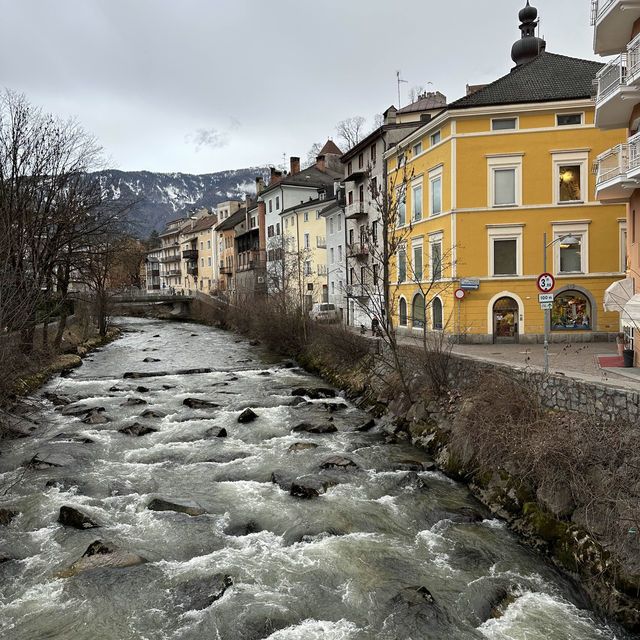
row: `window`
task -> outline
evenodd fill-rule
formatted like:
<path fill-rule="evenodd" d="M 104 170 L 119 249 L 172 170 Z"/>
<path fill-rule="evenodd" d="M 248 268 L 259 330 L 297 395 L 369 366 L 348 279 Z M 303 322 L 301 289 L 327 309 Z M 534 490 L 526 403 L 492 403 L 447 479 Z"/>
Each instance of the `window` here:
<path fill-rule="evenodd" d="M 358 157 L 358 166 L 360 169 L 363 168 L 364 165 L 363 160 L 363 155 L 361 152 Z"/>
<path fill-rule="evenodd" d="M 372 274 L 372 283 L 374 288 L 378 287 L 379 281 L 379 264 L 375 263 L 374 265 L 373 263 Z"/>
<path fill-rule="evenodd" d="M 307 259 L 304 263 L 304 275 L 309 277 L 312 273 L 311 265 L 311 261 Z"/>
<path fill-rule="evenodd" d="M 308 232 L 305 232 L 304 235 L 304 249 L 310 249 L 310 236 Z"/>
<path fill-rule="evenodd" d="M 200 245 L 200 250 L 203 250 L 204 248 L 204 244 L 201 240 Z"/>
<path fill-rule="evenodd" d="M 582 266 L 582 237 L 571 235 L 570 237 L 559 241 L 559 257 L 560 273 L 580 273 L 583 271 Z"/>
<path fill-rule="evenodd" d="M 414 157 L 418 155 L 422 152 L 422 144 L 423 143 L 419 142 L 417 144 L 413 146 L 413 148 L 412 152 Z"/>
<path fill-rule="evenodd" d="M 289 224 L 289 219 L 287 218 L 285 218 L 284 225 L 285 228 L 288 228 Z"/>
<path fill-rule="evenodd" d="M 371 223 L 371 241 L 374 246 L 378 246 L 378 222 L 379 221 L 375 220 Z"/>
<path fill-rule="evenodd" d="M 441 131 L 436 132 L 430 136 L 430 142 L 431 146 L 433 146 L 437 144 L 441 141 Z"/>
<path fill-rule="evenodd" d="M 397 255 L 398 257 L 398 274 L 397 281 L 402 282 L 406 281 L 407 272 L 406 269 L 406 252 L 404 249 L 400 249 Z"/>
<path fill-rule="evenodd" d="M 422 219 L 422 184 L 412 187 L 412 217 L 414 221 L 418 221 Z"/>
<path fill-rule="evenodd" d="M 422 243 L 413 246 L 413 264 L 412 264 L 414 280 L 418 282 L 422 280 L 423 276 L 423 248 Z"/>
<path fill-rule="evenodd" d="M 315 213 L 315 218 L 316 220 L 320 220 L 321 216 L 320 214 L 320 210 L 317 210 Z"/>
<path fill-rule="evenodd" d="M 407 326 L 407 304 L 405 298 L 400 298 L 399 303 L 399 322 L 400 326 Z"/>
<path fill-rule="evenodd" d="M 406 202 L 405 191 L 402 187 L 397 190 L 397 226 L 404 226 L 406 223 Z"/>
<path fill-rule="evenodd" d="M 361 285 L 365 285 L 366 283 L 366 267 L 362 266 L 360 269 L 360 281 Z"/>
<path fill-rule="evenodd" d="M 442 245 L 441 240 L 437 240 L 433 241 L 430 241 L 430 269 L 432 281 L 440 280 L 442 277 Z"/>
<path fill-rule="evenodd" d="M 425 304 L 424 297 L 421 293 L 417 293 L 414 297 L 412 301 L 412 327 L 417 328 L 424 328 L 425 316 Z"/>
<path fill-rule="evenodd" d="M 338 261 L 341 262 L 343 258 L 342 245 L 338 245 Z"/>
<path fill-rule="evenodd" d="M 376 158 L 376 148 L 375 144 L 371 146 L 370 151 L 370 159 L 372 164 L 375 164 Z"/>
<path fill-rule="evenodd" d="M 370 185 L 370 192 L 372 197 L 375 198 L 378 196 L 378 192 L 377 177 L 374 176 L 371 180 Z"/>
<path fill-rule="evenodd" d="M 273 237 L 274 233 L 274 227 L 273 225 L 269 225 L 267 229 L 267 237 Z"/>
<path fill-rule="evenodd" d="M 207 240 L 207 249 L 211 249 L 211 241 L 209 240 Z"/>
<path fill-rule="evenodd" d="M 558 169 L 558 182 L 559 195 L 558 202 L 581 201 L 581 166 L 579 165 L 557 165 Z"/>
<path fill-rule="evenodd" d="M 209 255 L 209 257 L 207 257 L 207 266 L 211 266 L 212 264 L 212 259 Z"/>
<path fill-rule="evenodd" d="M 329 233 L 331 236 L 334 232 L 334 220 L 332 216 L 328 221 L 329 223 Z"/>
<path fill-rule="evenodd" d="M 561 126 L 582 125 L 582 113 L 575 113 L 573 114 L 557 114 L 557 126 Z"/>
<path fill-rule="evenodd" d="M 360 185 L 359 188 L 359 202 L 364 202 L 364 185 Z"/>
<path fill-rule="evenodd" d="M 442 330 L 443 326 L 443 314 L 442 303 L 439 297 L 434 297 L 431 303 L 432 329 L 435 330 Z"/>
<path fill-rule="evenodd" d="M 308 222 L 309 220 L 309 212 L 307 211 L 306 210 L 303 214 L 303 220 L 304 222 Z"/>
<path fill-rule="evenodd" d="M 404 153 L 399 153 L 398 155 L 397 164 L 398 168 L 406 164 L 406 158 Z"/>
<path fill-rule="evenodd" d="M 275 204 L 276 210 L 279 209 L 280 205 L 280 200 L 279 196 L 276 196 Z"/>
<path fill-rule="evenodd" d="M 348 205 L 352 205 L 353 203 L 353 191 L 349 191 L 347 197 Z"/>
<path fill-rule="evenodd" d="M 276 235 L 280 235 L 280 223 L 276 223 Z"/>
<path fill-rule="evenodd" d="M 434 177 L 430 177 L 429 183 L 430 191 L 430 215 L 436 215 L 442 213 L 442 180 L 441 175 L 437 175 Z"/>
<path fill-rule="evenodd" d="M 331 293 L 334 294 L 335 294 L 335 281 L 331 281 L 330 285 L 331 289 Z"/>
<path fill-rule="evenodd" d="M 620 221 L 619 224 L 619 239 L 620 271 L 625 273 L 627 266 L 627 234 L 626 221 Z"/>
<path fill-rule="evenodd" d="M 331 247 L 330 250 L 330 264 L 333 264 L 335 261 L 335 252 L 333 247 Z"/>
<path fill-rule="evenodd" d="M 204 267 L 204 258 L 201 258 L 201 267 Z"/>
<path fill-rule="evenodd" d="M 494 207 L 509 206 L 518 206 L 521 202 L 521 169 L 523 152 L 516 154 L 499 154 L 487 156 L 488 178 L 488 205 Z"/>
<path fill-rule="evenodd" d="M 516 116 L 511 118 L 502 118 L 492 119 L 491 124 L 492 130 L 513 130 L 517 128 L 517 120 Z"/>
<path fill-rule="evenodd" d="M 501 225 L 487 225 L 488 249 L 488 276 L 519 276 L 523 274 L 522 241 L 524 223 L 512 223 Z"/>
<path fill-rule="evenodd" d="M 341 231 L 342 223 L 341 225 L 342 219 L 339 215 L 337 218 L 337 231 Z"/>
<path fill-rule="evenodd" d="M 589 301 L 584 294 L 576 291 L 565 291 L 555 296 L 551 313 L 551 330 L 591 330 L 591 306 Z"/>
<path fill-rule="evenodd" d="M 256 224 L 256 220 L 255 216 L 252 216 L 250 219 L 250 226 L 251 228 L 255 228 Z"/>
<path fill-rule="evenodd" d="M 350 230 L 349 228 L 348 236 L 349 244 L 353 244 L 355 241 L 355 235 L 354 230 L 352 227 Z"/>
<path fill-rule="evenodd" d="M 270 198 L 269 203 L 269 212 L 272 212 L 273 210 L 273 202 Z"/>

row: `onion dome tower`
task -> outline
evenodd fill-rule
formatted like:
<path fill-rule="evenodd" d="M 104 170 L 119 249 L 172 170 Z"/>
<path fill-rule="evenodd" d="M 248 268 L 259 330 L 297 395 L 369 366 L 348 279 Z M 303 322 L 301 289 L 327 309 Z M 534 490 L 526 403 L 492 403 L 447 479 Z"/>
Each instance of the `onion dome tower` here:
<path fill-rule="evenodd" d="M 519 15 L 521 35 L 521 39 L 515 42 L 512 47 L 511 56 L 517 67 L 533 59 L 545 50 L 546 46 L 546 42 L 542 39 L 535 36 L 535 30 L 538 24 L 537 17 L 538 13 L 536 8 L 531 6 L 528 0 L 526 6 L 520 10 Z"/>

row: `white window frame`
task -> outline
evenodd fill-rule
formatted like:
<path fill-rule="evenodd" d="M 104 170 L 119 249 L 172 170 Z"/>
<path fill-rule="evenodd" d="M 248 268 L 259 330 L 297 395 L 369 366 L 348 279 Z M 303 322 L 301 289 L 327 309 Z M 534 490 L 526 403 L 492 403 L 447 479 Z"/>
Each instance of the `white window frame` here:
<path fill-rule="evenodd" d="M 553 203 L 562 206 L 567 206 L 583 204 L 589 201 L 588 186 L 588 149 L 580 149 L 582 150 L 562 151 L 551 151 L 552 159 L 552 169 Z M 564 165 L 580 165 L 580 182 L 581 198 L 577 200 L 560 201 L 559 168 Z"/>
<path fill-rule="evenodd" d="M 303 239 L 303 248 L 306 250 L 310 249 L 310 233 L 308 232 L 304 232 Z"/>
<path fill-rule="evenodd" d="M 403 185 L 396 188 L 397 212 L 397 217 L 396 226 L 399 228 L 408 225 L 407 217 L 406 196 L 406 185 Z M 400 221 L 400 216 L 399 214 L 401 203 L 404 207 L 404 221 L 402 224 Z M 402 198 L 403 202 L 399 199 Z"/>
<path fill-rule="evenodd" d="M 331 217 L 328 219 L 329 225 L 329 234 L 332 235 L 334 234 L 334 219 L 335 218 Z"/>
<path fill-rule="evenodd" d="M 430 217 L 441 214 L 443 210 L 443 187 L 442 180 L 443 166 L 439 165 L 428 171 L 429 188 L 428 199 L 429 209 L 428 213 Z M 433 202 L 434 191 L 433 184 L 438 181 L 440 182 L 440 211 L 436 212 L 434 211 Z"/>
<path fill-rule="evenodd" d="M 619 260 L 620 272 L 626 273 L 627 263 L 627 226 L 626 219 L 618 219 L 619 229 Z"/>
<path fill-rule="evenodd" d="M 431 147 L 435 146 L 438 144 L 442 141 L 442 133 L 441 129 L 437 131 L 436 131 L 430 135 L 430 139 L 429 137 Z"/>
<path fill-rule="evenodd" d="M 411 279 L 415 282 L 422 282 L 424 279 L 424 270 L 425 266 L 424 255 L 424 248 L 423 237 L 416 238 L 412 238 L 411 243 L 411 273 L 412 277 Z M 422 271 L 421 277 L 417 279 L 415 271 L 415 254 L 418 249 L 420 250 Z"/>
<path fill-rule="evenodd" d="M 402 244 L 397 250 L 396 259 L 396 280 L 398 284 L 408 282 L 407 278 L 409 274 L 407 267 L 408 266 L 407 255 L 407 249 L 406 245 Z M 402 253 L 404 256 L 404 278 L 400 280 L 400 256 Z"/>
<path fill-rule="evenodd" d="M 424 218 L 424 199 L 423 184 L 422 175 L 420 177 L 412 181 L 411 186 L 411 222 L 421 222 Z M 420 218 L 416 218 L 416 211 L 415 207 L 416 199 L 416 192 L 419 188 L 420 192 Z"/>
<path fill-rule="evenodd" d="M 488 276 L 495 278 L 503 278 L 507 279 L 523 275 L 523 223 L 515 223 L 517 224 L 497 225 L 487 225 L 488 261 Z M 516 274 L 496 274 L 494 260 L 494 244 L 496 240 L 516 240 Z"/>
<path fill-rule="evenodd" d="M 496 132 L 511 131 L 517 131 L 519 128 L 519 116 L 500 116 L 502 117 L 491 118 L 491 130 Z M 515 120 L 515 125 L 513 128 L 497 129 L 494 128 L 494 122 L 499 121 L 504 121 L 507 120 Z"/>
<path fill-rule="evenodd" d="M 433 274 L 433 250 L 432 248 L 435 244 L 440 246 L 440 280 L 442 280 L 444 276 L 443 261 L 443 231 L 437 231 L 429 234 L 428 242 L 429 242 L 428 271 L 428 281 L 435 281 Z"/>
<path fill-rule="evenodd" d="M 487 177 L 488 181 L 487 190 L 487 198 L 488 208 L 514 208 L 522 205 L 522 158 L 525 153 L 511 153 L 507 154 L 495 154 L 487 155 Z M 495 170 L 514 169 L 515 193 L 515 203 L 499 204 L 495 204 Z"/>
<path fill-rule="evenodd" d="M 309 220 L 309 213 L 310 212 L 307 211 L 303 212 L 303 220 L 304 222 L 308 222 Z"/>
<path fill-rule="evenodd" d="M 414 158 L 422 153 L 422 141 L 420 141 L 413 145 L 412 151 L 412 155 Z"/>
<path fill-rule="evenodd" d="M 589 274 L 589 237 L 588 233 L 590 221 L 563 221 L 561 222 L 552 222 L 553 238 L 554 242 L 553 251 L 554 275 L 566 275 Z M 560 238 L 568 235 L 572 235 L 576 237 L 581 237 L 581 271 L 577 272 L 560 272 Z"/>
<path fill-rule="evenodd" d="M 583 126 L 585 122 L 585 111 L 566 111 L 568 112 L 556 113 L 555 116 L 555 126 L 564 128 L 569 127 L 576 127 Z M 558 122 L 558 116 L 567 116 L 570 115 L 580 115 L 581 122 L 579 124 L 569 125 L 560 125 Z"/>
<path fill-rule="evenodd" d="M 335 254 L 334 247 L 331 247 L 330 250 L 330 264 L 334 264 L 335 262 Z"/>

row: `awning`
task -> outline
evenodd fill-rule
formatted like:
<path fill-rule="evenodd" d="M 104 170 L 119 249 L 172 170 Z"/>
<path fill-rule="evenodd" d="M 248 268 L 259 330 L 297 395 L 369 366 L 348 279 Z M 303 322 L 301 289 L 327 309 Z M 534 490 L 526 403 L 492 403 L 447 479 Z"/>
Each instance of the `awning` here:
<path fill-rule="evenodd" d="M 603 302 L 604 311 L 615 312 L 622 312 L 625 306 L 633 296 L 633 291 L 634 287 L 632 278 L 627 278 L 612 283 L 605 291 Z"/>
<path fill-rule="evenodd" d="M 640 326 L 640 294 L 636 294 L 630 298 L 628 302 L 624 306 L 623 311 L 621 314 L 621 320 L 636 324 L 636 326 Z"/>

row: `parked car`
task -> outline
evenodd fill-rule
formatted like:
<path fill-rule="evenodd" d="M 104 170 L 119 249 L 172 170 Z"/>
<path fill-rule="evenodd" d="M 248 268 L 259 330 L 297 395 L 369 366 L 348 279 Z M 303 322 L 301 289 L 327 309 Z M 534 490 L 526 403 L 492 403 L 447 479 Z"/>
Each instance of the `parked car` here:
<path fill-rule="evenodd" d="M 313 320 L 321 322 L 340 322 L 340 312 L 333 303 L 314 303 L 312 308 L 309 313 L 309 317 Z"/>

